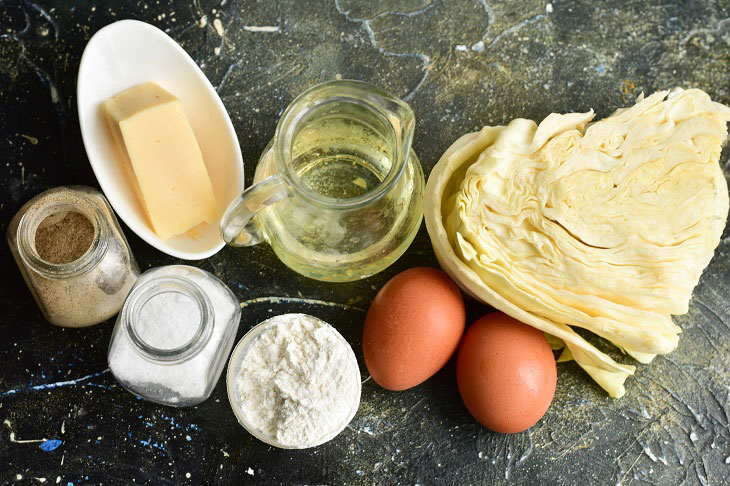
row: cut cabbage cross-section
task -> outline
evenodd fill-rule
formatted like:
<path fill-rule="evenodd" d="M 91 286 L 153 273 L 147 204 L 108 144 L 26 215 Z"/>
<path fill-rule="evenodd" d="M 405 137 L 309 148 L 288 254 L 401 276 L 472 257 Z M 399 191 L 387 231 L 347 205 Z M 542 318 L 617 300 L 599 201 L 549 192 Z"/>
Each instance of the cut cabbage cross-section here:
<path fill-rule="evenodd" d="M 609 341 L 639 361 L 647 364 L 656 355 L 675 350 L 681 329 L 672 322 L 671 315 L 686 313 L 691 294 L 720 240 L 728 212 L 728 186 L 718 162 L 730 118 L 730 108 L 710 100 L 701 89 L 660 91 L 592 125 L 593 112 L 548 116 L 540 125 L 520 118 L 503 127 L 489 127 L 458 140 L 443 157 L 430 176 L 426 209 L 427 226 L 441 265 L 468 293 L 560 339 L 568 346 L 564 356 L 571 356 L 614 398 L 624 394 L 623 382 L 635 368 L 617 363 L 573 331 L 570 326 L 586 329 Z"/>

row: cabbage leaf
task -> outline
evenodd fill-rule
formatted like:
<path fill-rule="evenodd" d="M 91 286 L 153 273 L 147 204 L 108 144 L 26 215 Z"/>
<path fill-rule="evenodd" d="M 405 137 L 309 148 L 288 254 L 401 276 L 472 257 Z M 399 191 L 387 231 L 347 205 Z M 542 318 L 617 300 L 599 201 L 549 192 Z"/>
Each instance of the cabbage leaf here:
<path fill-rule="evenodd" d="M 720 240 L 728 213 L 728 187 L 718 162 L 730 119 L 730 108 L 712 101 L 703 90 L 660 91 L 593 124 L 594 113 L 551 114 L 540 123 L 518 118 L 504 127 L 489 127 L 461 138 L 448 150 L 430 176 L 426 202 L 426 223 L 441 265 L 470 294 L 562 341 L 567 347 L 560 359 L 573 359 L 614 398 L 625 394 L 624 381 L 635 370 L 632 365 L 619 364 L 571 329 L 582 328 L 604 338 L 640 362 L 649 363 L 656 354 L 666 354 L 676 348 L 681 329 L 672 322 L 671 315 L 687 313 L 691 294 Z"/>

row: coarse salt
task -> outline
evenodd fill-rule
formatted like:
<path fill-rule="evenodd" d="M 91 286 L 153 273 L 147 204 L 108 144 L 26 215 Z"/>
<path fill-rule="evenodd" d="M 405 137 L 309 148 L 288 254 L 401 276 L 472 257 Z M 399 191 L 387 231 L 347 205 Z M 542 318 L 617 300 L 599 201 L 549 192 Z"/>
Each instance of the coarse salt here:
<path fill-rule="evenodd" d="M 118 318 L 113 334 L 108 356 L 110 369 L 119 383 L 131 392 L 154 402 L 177 406 L 195 405 L 208 398 L 219 377 L 234 341 L 240 318 L 238 300 L 226 286 L 212 274 L 196 268 L 182 265 L 173 265 L 153 269 L 143 274 L 133 289 Z"/>

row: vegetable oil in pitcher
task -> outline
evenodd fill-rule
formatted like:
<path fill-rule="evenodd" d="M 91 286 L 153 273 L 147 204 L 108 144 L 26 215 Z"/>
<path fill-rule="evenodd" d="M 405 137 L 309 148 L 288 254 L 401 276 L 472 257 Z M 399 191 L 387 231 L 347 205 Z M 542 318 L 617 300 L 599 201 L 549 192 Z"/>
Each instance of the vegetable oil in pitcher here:
<path fill-rule="evenodd" d="M 413 112 L 407 104 L 370 85 L 354 81 L 333 81 L 316 86 L 296 98 L 283 114 L 274 137 L 260 159 L 253 184 L 227 212 L 222 224 L 225 241 L 246 245 L 267 241 L 281 261 L 294 270 L 309 277 L 326 281 L 351 281 L 369 276 L 388 266 L 402 254 L 413 239 L 420 225 L 425 181 L 418 159 L 410 147 L 414 126 Z"/>
<path fill-rule="evenodd" d="M 325 114 L 307 121 L 295 136 L 292 153 L 294 168 L 301 183 L 310 190 L 324 197 L 334 199 L 350 199 L 359 197 L 371 191 L 382 182 L 392 167 L 393 149 L 384 134 L 387 130 L 376 125 L 383 123 L 368 112 L 355 106 L 340 106 L 335 114 Z"/>

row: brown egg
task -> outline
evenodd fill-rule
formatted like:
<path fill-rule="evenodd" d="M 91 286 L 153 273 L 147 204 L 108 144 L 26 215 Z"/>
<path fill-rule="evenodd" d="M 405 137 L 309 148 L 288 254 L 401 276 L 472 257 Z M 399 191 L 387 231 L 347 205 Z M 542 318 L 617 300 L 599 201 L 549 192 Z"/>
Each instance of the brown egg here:
<path fill-rule="evenodd" d="M 363 331 L 363 348 L 365 363 L 374 381 L 386 389 L 403 390 L 416 386 L 430 377 L 443 367 L 456 350 L 465 326 L 465 311 L 462 295 L 456 284 L 443 272 L 434 268 L 416 267 L 405 271 L 395 276 L 378 292 L 369 309 Z"/>
<path fill-rule="evenodd" d="M 557 375 L 555 359 L 549 345 L 542 332 L 500 312 L 494 312 L 480 318 L 467 330 L 458 352 L 456 373 L 459 390 L 467 409 L 485 427 L 500 433 L 516 433 L 526 430 L 542 418 L 552 401 L 556 387 Z"/>

